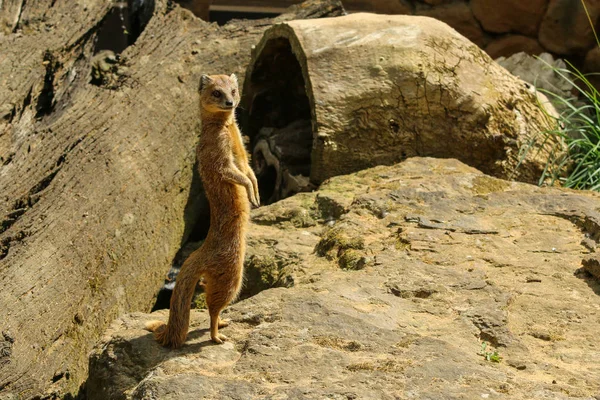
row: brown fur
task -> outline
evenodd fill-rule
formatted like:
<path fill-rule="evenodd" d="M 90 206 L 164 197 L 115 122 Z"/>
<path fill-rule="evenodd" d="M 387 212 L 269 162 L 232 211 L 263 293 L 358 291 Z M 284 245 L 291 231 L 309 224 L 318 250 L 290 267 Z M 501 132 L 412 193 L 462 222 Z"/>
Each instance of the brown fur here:
<path fill-rule="evenodd" d="M 219 317 L 221 311 L 238 295 L 242 282 L 245 251 L 245 237 L 249 217 L 250 201 L 255 207 L 259 205 L 258 185 L 254 174 L 249 165 L 248 158 L 235 117 L 234 111 L 239 101 L 238 85 L 235 75 L 222 75 L 210 76 L 202 75 L 200 87 L 200 109 L 202 128 L 197 153 L 200 173 L 205 191 L 210 204 L 210 229 L 202 246 L 190 255 L 184 263 L 178 276 L 171 300 L 168 325 L 158 322 L 149 322 L 145 327 L 154 332 L 158 342 L 165 346 L 175 348 L 180 347 L 185 341 L 189 325 L 190 305 L 195 288 L 200 278 L 204 277 L 206 300 L 211 321 L 211 339 L 218 344 L 227 338 L 218 332 L 218 328 L 227 325 Z"/>

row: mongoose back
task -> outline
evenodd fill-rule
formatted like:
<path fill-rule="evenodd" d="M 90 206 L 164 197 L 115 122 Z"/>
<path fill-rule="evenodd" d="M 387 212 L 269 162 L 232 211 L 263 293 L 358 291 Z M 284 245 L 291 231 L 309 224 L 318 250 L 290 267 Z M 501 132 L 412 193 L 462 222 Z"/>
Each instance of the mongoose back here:
<path fill-rule="evenodd" d="M 256 206 L 260 205 L 257 180 L 249 165 L 248 158 L 235 117 L 234 111 L 240 100 L 237 78 L 233 75 L 202 76 L 200 82 L 200 113 L 202 125 L 197 154 L 200 175 L 210 206 L 210 226 L 208 234 L 202 246 L 190 255 L 184 263 L 178 276 L 170 304 L 169 322 L 151 321 L 145 327 L 154 332 L 158 342 L 164 346 L 175 348 L 180 347 L 185 341 L 189 326 L 190 306 L 194 291 L 199 279 L 203 277 L 210 322 L 211 339 L 218 344 L 227 338 L 217 330 L 227 324 L 220 320 L 220 312 L 238 295 L 242 282 L 245 251 L 245 237 L 249 218 L 250 202 Z"/>

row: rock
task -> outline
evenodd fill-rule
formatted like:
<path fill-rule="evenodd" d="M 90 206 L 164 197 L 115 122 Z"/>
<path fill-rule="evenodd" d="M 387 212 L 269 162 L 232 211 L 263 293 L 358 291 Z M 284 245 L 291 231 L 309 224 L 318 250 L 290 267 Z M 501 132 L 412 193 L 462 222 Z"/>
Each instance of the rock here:
<path fill-rule="evenodd" d="M 562 55 L 574 54 L 587 51 L 594 46 L 596 40 L 587 15 L 581 1 L 561 0 L 550 0 L 549 6 L 547 11 L 540 26 L 539 35 L 539 41 L 545 48 L 552 52 Z M 595 26 L 600 15 L 600 3 L 596 0 L 586 1 L 587 9 L 590 15 L 591 21 Z"/>
<path fill-rule="evenodd" d="M 496 60 L 503 67 L 526 82 L 536 87 L 550 92 L 565 98 L 569 98 L 573 85 L 556 73 L 555 69 L 567 69 L 565 62 L 561 59 L 555 59 L 548 53 L 543 53 L 538 57 L 534 57 L 528 54 L 522 52 L 513 55 L 507 58 L 501 57 Z"/>
<path fill-rule="evenodd" d="M 557 72 L 557 70 L 566 70 L 567 66 L 563 60 L 559 59 L 554 59 L 551 54 L 543 53 L 538 57 L 533 57 L 525 53 L 517 53 L 507 58 L 501 57 L 496 60 L 502 66 L 529 84 L 528 90 L 538 98 L 539 103 L 546 111 L 552 117 L 557 120 L 563 115 L 570 115 L 572 106 L 581 108 L 584 104 L 575 98 L 572 94 L 574 87 L 568 80 L 561 76 L 562 72 Z M 571 105 L 565 103 L 565 99 L 569 101 Z M 564 122 L 561 118 L 561 127 Z"/>
<path fill-rule="evenodd" d="M 539 55 L 545 51 L 536 39 L 521 35 L 508 35 L 492 41 L 485 47 L 485 51 L 494 59 L 501 57 L 508 57 L 514 54 L 522 52 L 531 55 Z"/>
<path fill-rule="evenodd" d="M 600 280 L 600 258 L 597 254 L 596 256 L 588 258 L 583 261 L 583 266 L 586 271 L 597 279 Z"/>
<path fill-rule="evenodd" d="M 561 147 L 558 143 L 545 142 L 546 148 L 528 152 L 522 163 L 519 155 L 522 145 L 536 142 L 533 137 L 555 125 L 539 107 L 535 98 L 521 81 L 501 68 L 480 49 L 447 25 L 432 18 L 413 16 L 385 16 L 359 13 L 337 18 L 327 18 L 310 22 L 294 21 L 277 25 L 268 30 L 254 50 L 246 74 L 242 107 L 247 128 L 245 132 L 253 139 L 265 127 L 285 126 L 299 119 L 311 119 L 313 132 L 310 179 L 316 185 L 328 178 L 377 165 L 388 165 L 412 156 L 428 156 L 455 158 L 495 176 L 537 182 L 546 164 L 546 152 Z"/>
<path fill-rule="evenodd" d="M 439 20 L 449 25 L 474 43 L 483 48 L 487 40 L 481 27 L 473 15 L 470 7 L 464 2 L 443 4 L 436 7 L 420 10 L 415 14 L 431 17 Z"/>
<path fill-rule="evenodd" d="M 249 237 L 252 249 L 271 240 L 282 258 L 287 251 L 295 285 L 268 289 L 229 307 L 224 316 L 233 322 L 222 331 L 232 339 L 221 346 L 211 344 L 207 330 L 209 318 L 205 310 L 193 310 L 189 340 L 179 351 L 162 349 L 142 327 L 147 319 L 167 319 L 167 312 L 124 315 L 113 324 L 91 354 L 87 399 L 308 398 L 361 399 L 426 398 L 445 399 L 507 396 L 515 400 L 536 398 L 587 399 L 596 394 L 600 373 L 595 363 L 600 355 L 596 342 L 600 327 L 598 285 L 574 275 L 588 249 L 581 243 L 584 236 L 599 241 L 600 219 L 597 210 L 600 194 L 539 187 L 496 179 L 451 159 L 412 158 L 391 167 L 382 166 L 328 180 L 317 193 L 300 194 L 254 211 Z M 349 199 L 332 227 L 319 213 L 316 200 L 320 192 L 340 191 Z M 362 251 L 374 261 L 360 270 L 345 269 L 339 264 L 340 249 Z M 295 224 L 283 216 L 300 207 L 309 212 L 316 224 Z M 534 284 L 524 282 L 527 275 L 543 278 Z M 486 361 L 486 353 L 497 353 L 498 362 Z M 553 385 L 547 376 L 562 378 Z M 271 209 L 275 217 L 264 223 Z"/>
<path fill-rule="evenodd" d="M 585 56 L 583 72 L 589 73 L 598 72 L 600 71 L 600 47 L 594 47 Z"/>
<path fill-rule="evenodd" d="M 519 33 L 530 36 L 536 36 L 538 31 L 539 26 L 547 6 L 549 0 L 532 0 L 528 1 L 512 0 L 506 0 L 499 2 L 492 0 L 471 0 L 471 7 L 475 16 L 482 25 L 485 30 L 494 33 Z"/>
<path fill-rule="evenodd" d="M 359 11 L 376 13 L 381 14 L 412 14 L 413 8 L 410 1 L 406 0 L 342 0 L 345 9 L 351 12 Z"/>
<path fill-rule="evenodd" d="M 0 4 L 0 9 L 2 12 L 0 15 L 0 32 L 5 35 L 12 33 L 16 29 L 22 9 L 24 5 L 22 1 L 14 0 L 9 0 Z"/>
<path fill-rule="evenodd" d="M 582 72 L 586 74 L 587 79 L 593 84 L 596 89 L 600 89 L 600 77 L 596 75 L 600 70 L 600 47 L 594 46 L 585 56 L 584 64 Z"/>

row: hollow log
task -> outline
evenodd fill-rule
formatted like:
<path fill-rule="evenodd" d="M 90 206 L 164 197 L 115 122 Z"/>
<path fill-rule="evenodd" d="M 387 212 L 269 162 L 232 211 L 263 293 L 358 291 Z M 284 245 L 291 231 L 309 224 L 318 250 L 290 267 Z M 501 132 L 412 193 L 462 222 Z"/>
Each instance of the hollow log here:
<path fill-rule="evenodd" d="M 255 145 L 264 128 L 280 129 L 297 120 L 311 119 L 313 132 L 310 179 L 313 184 L 319 184 L 330 177 L 349 173 L 380 164 L 392 164 L 413 156 L 456 158 L 493 176 L 536 183 L 544 169 L 547 153 L 561 149 L 560 143 L 546 142 L 542 146 L 540 133 L 554 124 L 538 106 L 535 96 L 529 93 L 525 84 L 498 65 L 478 47 L 444 23 L 427 17 L 354 14 L 345 17 L 282 23 L 269 28 L 254 50 L 246 74 L 243 106 L 246 131 Z"/>
<path fill-rule="evenodd" d="M 342 14 L 339 1 L 311 0 L 272 20 L 236 21 L 221 27 L 198 20 L 191 13 L 165 0 L 151 2 L 151 18 L 121 54 L 95 53 L 112 2 L 100 0 L 80 2 L 41 0 L 0 2 L 4 35 L 0 37 L 0 266 L 0 398 L 19 399 L 74 397 L 86 376 L 88 352 L 111 321 L 122 312 L 148 311 L 174 257 L 199 217 L 197 184 L 192 185 L 198 127 L 197 91 L 200 74 L 237 73 L 242 79 L 251 51 L 266 28 L 274 22 Z"/>

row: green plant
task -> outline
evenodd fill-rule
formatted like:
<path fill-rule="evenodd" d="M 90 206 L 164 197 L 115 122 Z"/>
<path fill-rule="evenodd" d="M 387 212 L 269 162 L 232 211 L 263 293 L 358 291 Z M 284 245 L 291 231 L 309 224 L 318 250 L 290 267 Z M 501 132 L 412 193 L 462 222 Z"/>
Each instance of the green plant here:
<path fill-rule="evenodd" d="M 502 358 L 496 349 L 494 352 L 487 351 L 488 342 L 483 341 L 481 345 L 481 350 L 479 354 L 483 356 L 486 361 L 498 363 L 502 360 Z"/>
<path fill-rule="evenodd" d="M 557 118 L 549 115 L 549 117 L 557 119 L 556 128 L 547 130 L 541 135 L 543 142 L 539 148 L 543 148 L 546 141 L 551 140 L 560 140 L 566 145 L 566 152 L 551 152 L 548 156 L 548 160 L 539 182 L 540 185 L 548 181 L 551 185 L 557 182 L 568 188 L 600 191 L 600 93 L 590 81 L 591 77 L 600 75 L 598 73 L 584 74 L 567 60 L 568 69 L 557 68 L 547 64 L 554 72 L 573 86 L 575 91 L 579 94 L 580 100 L 573 98 L 565 98 L 546 90 L 538 89 L 552 100 L 555 105 L 564 110 Z M 521 149 L 519 166 L 529 151 L 536 146 L 539 137 L 533 137 L 528 144 Z M 600 43 L 584 0 L 580 0 L 590 23 L 593 34 L 599 47 Z M 563 171 L 567 171 L 567 175 L 563 175 Z"/>
<path fill-rule="evenodd" d="M 564 98 L 551 92 L 540 90 L 564 110 L 559 114 L 557 127 L 544 132 L 545 138 L 558 138 L 566 144 L 567 149 L 566 153 L 559 155 L 551 153 L 548 158 L 548 163 L 540 179 L 540 183 L 550 179 L 551 185 L 558 180 L 563 186 L 576 189 L 600 190 L 600 93 L 589 80 L 590 75 L 583 74 L 567 61 L 570 69 L 553 68 L 554 72 L 570 83 L 581 96 L 582 101 L 578 102 L 571 98 Z M 561 177 L 560 172 L 568 170 L 568 175 Z"/>

